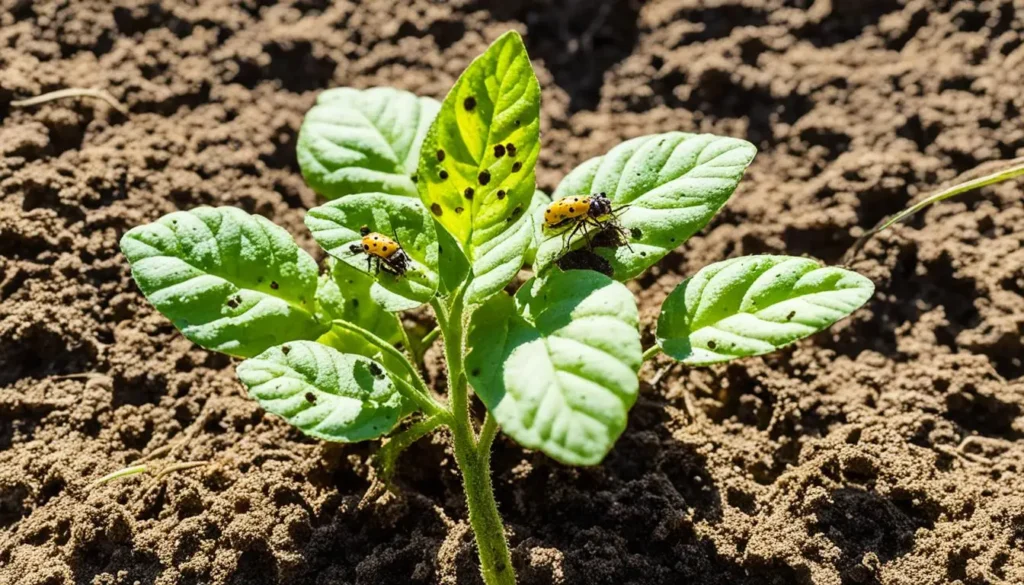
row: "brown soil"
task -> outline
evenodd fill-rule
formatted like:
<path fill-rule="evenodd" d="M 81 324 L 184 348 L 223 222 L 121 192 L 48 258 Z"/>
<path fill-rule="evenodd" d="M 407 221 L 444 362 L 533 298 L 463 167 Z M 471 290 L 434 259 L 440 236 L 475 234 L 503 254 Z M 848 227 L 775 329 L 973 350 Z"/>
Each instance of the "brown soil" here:
<path fill-rule="evenodd" d="M 228 204 L 273 218 L 314 248 L 300 219 L 316 199 L 300 178 L 294 153 L 297 128 L 320 88 L 390 85 L 441 98 L 469 59 L 510 26 L 524 33 L 545 88 L 540 186 L 550 190 L 569 168 L 631 136 L 676 129 L 746 136 L 763 149 L 736 196 L 708 229 L 635 284 L 648 330 L 667 291 L 705 263 L 749 252 L 807 254 L 835 263 L 860 232 L 920 194 L 985 161 L 1024 155 L 1024 11 L 1018 0 L 598 0 L 342 1 L 0 0 L 0 584 L 479 583 L 458 477 L 444 435 L 417 445 L 402 459 L 401 495 L 365 499 L 374 444 L 338 446 L 304 438 L 245 398 L 229 360 L 191 345 L 142 299 L 116 246 L 121 232 L 175 209 Z M 536 584 L 1024 584 L 1024 216 L 1020 185 L 1003 185 L 939 206 L 870 243 L 855 267 L 876 281 L 878 293 L 869 306 L 838 327 L 777 355 L 704 370 L 672 369 L 656 387 L 646 384 L 622 440 L 600 468 L 570 469 L 501 439 L 495 450 L 495 481 L 522 582 Z M 187 435 L 192 440 L 155 464 L 207 460 L 205 467 L 87 487 L 91 481 Z M 10 101 L 69 86 L 104 87 L 131 109 L 127 119 L 99 101 L 70 100 L 22 109 Z M 649 380 L 666 362 L 643 370 Z"/>

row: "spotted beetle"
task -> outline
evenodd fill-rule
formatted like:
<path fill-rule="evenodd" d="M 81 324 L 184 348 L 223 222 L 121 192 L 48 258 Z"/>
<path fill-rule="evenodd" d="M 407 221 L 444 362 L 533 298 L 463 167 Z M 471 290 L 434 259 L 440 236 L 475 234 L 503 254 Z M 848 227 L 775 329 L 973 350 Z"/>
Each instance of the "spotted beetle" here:
<path fill-rule="evenodd" d="M 367 254 L 367 270 L 370 270 L 372 262 L 376 259 L 375 273 L 379 273 L 382 268 L 387 272 L 400 276 L 404 275 L 408 271 L 411 260 L 398 242 L 390 237 L 376 232 L 372 232 L 365 225 L 360 231 L 362 237 L 359 243 L 352 243 L 349 249 L 354 254 Z"/>

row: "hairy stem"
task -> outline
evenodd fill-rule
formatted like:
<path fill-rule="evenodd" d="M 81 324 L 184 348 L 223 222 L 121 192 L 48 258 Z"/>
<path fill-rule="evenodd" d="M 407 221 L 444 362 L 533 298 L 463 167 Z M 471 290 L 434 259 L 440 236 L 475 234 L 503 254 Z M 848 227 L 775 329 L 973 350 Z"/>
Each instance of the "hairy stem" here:
<path fill-rule="evenodd" d="M 478 450 L 480 457 L 489 459 L 493 442 L 498 430 L 497 421 L 489 411 L 485 416 L 484 422 L 481 429 L 478 440 Z"/>
<path fill-rule="evenodd" d="M 407 356 L 392 345 L 371 332 L 355 324 L 341 320 L 335 320 L 331 323 L 336 327 L 357 334 L 383 352 L 398 360 L 409 373 L 416 387 L 397 377 L 393 379 L 403 394 L 415 401 L 429 414 L 436 414 L 445 410 L 433 397 L 417 368 L 409 360 Z"/>
<path fill-rule="evenodd" d="M 515 576 L 501 518 L 494 497 L 490 474 L 490 458 L 481 454 L 477 449 L 485 442 L 489 445 L 497 426 L 491 431 L 486 424 L 479 443 L 473 431 L 468 404 L 468 385 L 463 363 L 465 327 L 463 301 L 468 282 L 457 293 L 449 313 L 436 299 L 432 304 L 442 326 L 445 344 L 445 353 L 448 365 L 449 399 L 452 410 L 452 429 L 456 460 L 462 473 L 470 523 L 476 539 L 483 577 L 486 585 L 515 585 Z"/>
<path fill-rule="evenodd" d="M 390 479 L 393 473 L 395 463 L 400 454 L 411 445 L 440 426 L 449 422 L 451 416 L 446 412 L 442 412 L 417 422 L 401 432 L 390 437 L 387 443 L 379 449 L 375 457 L 378 463 L 382 478 L 386 484 L 390 483 Z"/>

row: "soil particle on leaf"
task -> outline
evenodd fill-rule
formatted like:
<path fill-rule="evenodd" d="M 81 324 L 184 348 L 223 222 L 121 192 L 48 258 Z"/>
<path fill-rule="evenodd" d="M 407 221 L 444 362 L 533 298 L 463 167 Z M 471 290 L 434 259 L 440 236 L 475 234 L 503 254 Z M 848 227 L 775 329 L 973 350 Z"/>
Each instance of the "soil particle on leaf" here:
<path fill-rule="evenodd" d="M 0 1 L 0 469 L 0 584 L 155 583 L 162 585 L 253 583 L 481 583 L 463 497 L 445 433 L 415 444 L 398 462 L 399 493 L 365 503 L 375 443 L 340 445 L 312 440 L 246 398 L 230 358 L 198 349 L 150 306 L 133 283 L 116 243 L 125 230 L 179 209 L 228 204 L 266 217 L 288 229 L 309 252 L 320 254 L 302 224 L 305 210 L 319 203 L 299 174 L 294 147 L 304 114 L 325 87 L 391 85 L 441 100 L 465 66 L 505 29 L 521 30 L 544 91 L 537 187 L 550 194 L 566 172 L 631 137 L 673 130 L 743 136 L 761 149 L 739 190 L 710 225 L 633 284 L 645 333 L 653 328 L 663 300 L 678 283 L 710 262 L 746 254 L 806 254 L 834 264 L 864 229 L 982 162 L 1024 156 L 1020 63 L 1024 20 L 1013 1 L 895 0 L 812 2 L 769 0 L 567 2 L 179 2 L 36 2 Z M 1019 185 L 1006 184 L 944 203 L 871 241 L 853 267 L 873 279 L 879 292 L 866 308 L 834 328 L 775 355 L 701 369 L 674 367 L 654 385 L 644 382 L 620 442 L 599 467 L 572 470 L 499 437 L 493 454 L 494 482 L 522 584 L 637 583 L 885 585 L 1024 583 L 1024 361 L 1024 226 Z M 153 465 L 202 460 L 209 464 L 162 477 L 138 476 L 87 488 L 92 481 L 190 435 L 190 441 Z M 73 86 L 104 88 L 132 112 L 123 118 L 101 102 L 73 99 L 18 109 L 10 101 Z M 439 389 L 445 378 L 434 347 L 425 368 Z M 668 363 L 659 360 L 640 371 L 645 382 Z M 495 145 L 495 157 L 518 155 L 509 145 Z"/>

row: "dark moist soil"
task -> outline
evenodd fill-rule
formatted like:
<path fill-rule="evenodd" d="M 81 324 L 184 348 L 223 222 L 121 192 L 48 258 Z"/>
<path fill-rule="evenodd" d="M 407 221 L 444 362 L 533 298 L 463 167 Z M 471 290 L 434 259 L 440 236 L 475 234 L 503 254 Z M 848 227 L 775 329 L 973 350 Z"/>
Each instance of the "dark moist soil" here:
<path fill-rule="evenodd" d="M 399 495 L 365 497 L 373 477 L 367 461 L 378 445 L 330 445 L 305 438 L 246 399 L 228 359 L 194 347 L 146 303 L 132 282 L 116 241 L 125 230 L 176 209 L 225 204 L 270 217 L 315 250 L 301 219 L 317 197 L 302 183 L 294 152 L 297 128 L 319 89 L 389 85 L 440 98 L 487 42 L 511 27 L 524 34 L 545 90 L 539 185 L 549 191 L 571 167 L 633 136 L 671 130 L 714 132 L 749 138 L 762 150 L 732 202 L 705 231 L 632 285 L 641 301 L 646 339 L 665 294 L 705 263 L 750 253 L 806 254 L 835 264 L 863 229 L 979 163 L 1024 155 L 1024 11 L 1015 0 L 759 0 L 565 1 L 483 0 L 394 2 L 109 0 L 40 2 L 0 1 L 0 584 L 311 584 L 480 583 L 457 472 L 444 434 L 413 447 L 402 459 Z M 776 355 L 702 370 L 670 369 L 657 385 L 645 384 L 624 436 L 601 467 L 573 470 L 499 439 L 494 482 L 523 584 L 1024 584 L 1024 214 L 1021 186 L 1010 183 L 942 204 L 872 242 L 854 266 L 877 283 L 877 296 L 850 320 Z M 69 86 L 106 88 L 131 110 L 127 119 L 100 102 L 75 99 L 24 109 L 9 102 Z M 155 451 L 154 467 L 203 460 L 206 466 L 90 487 L 89 482 Z M 641 371 L 648 381 L 667 363 L 660 360 Z"/>

